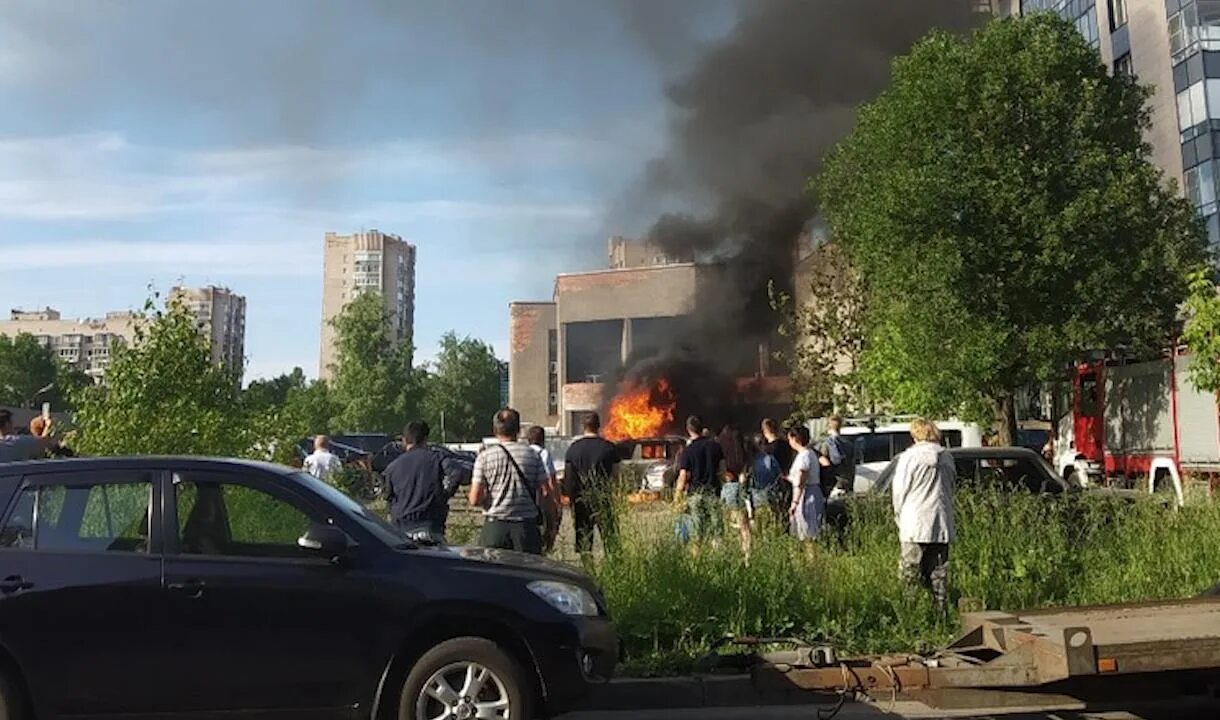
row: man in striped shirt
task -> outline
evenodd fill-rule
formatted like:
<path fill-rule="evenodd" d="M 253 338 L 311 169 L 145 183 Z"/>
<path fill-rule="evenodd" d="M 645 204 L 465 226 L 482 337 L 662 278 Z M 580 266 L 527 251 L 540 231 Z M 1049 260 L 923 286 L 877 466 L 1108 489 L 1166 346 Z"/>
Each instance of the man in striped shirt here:
<path fill-rule="evenodd" d="M 542 555 L 543 546 L 540 525 L 544 517 L 554 517 L 553 497 L 546 471 L 538 454 L 525 443 L 518 440 L 521 427 L 519 412 L 510 408 L 504 408 L 498 412 L 493 420 L 493 431 L 499 443 L 485 448 L 478 456 L 474 464 L 469 500 L 472 505 L 484 508 L 484 522 L 479 541 L 481 546 Z"/>

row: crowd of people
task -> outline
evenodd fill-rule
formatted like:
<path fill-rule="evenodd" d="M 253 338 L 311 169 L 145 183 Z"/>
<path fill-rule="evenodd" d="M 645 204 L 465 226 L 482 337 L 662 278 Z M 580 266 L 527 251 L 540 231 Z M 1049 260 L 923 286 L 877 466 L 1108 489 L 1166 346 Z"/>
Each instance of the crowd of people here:
<path fill-rule="evenodd" d="M 614 552 L 619 542 L 612 481 L 621 458 L 617 446 L 601 437 L 600 415 L 591 412 L 582 419 L 582 433 L 566 450 L 562 480 L 546 444 L 545 431 L 536 425 L 522 432 L 520 414 L 510 407 L 497 412 L 491 425 L 497 442 L 484 447 L 468 470 L 453 457 L 428 445 L 430 427 L 423 421 L 408 422 L 402 433 L 403 452 L 383 472 L 384 492 L 391 520 L 409 537 L 426 542 L 444 542 L 451 498 L 469 481 L 468 502 L 483 511 L 484 522 L 477 542 L 486 547 L 536 554 L 549 553 L 557 540 L 566 497 L 573 519 L 576 551 L 584 557 L 592 553 L 595 533 L 600 533 L 606 552 Z M 675 503 L 678 507 L 677 536 L 697 550 L 703 542 L 719 543 L 728 525 L 738 532 L 747 559 L 761 514 L 769 515 L 801 542 L 813 542 L 824 529 L 827 502 L 852 492 L 855 475 L 853 443 L 841 434 L 842 420 L 831 417 L 826 435 L 814 443 L 808 428 L 799 425 L 783 429 L 772 419 L 763 420 L 758 436 L 746 438 L 736 426 L 726 426 L 715 437 L 697 415 L 685 420 L 688 441 L 676 457 Z M 919 418 L 910 426 L 913 444 L 897 457 L 892 484 L 892 500 L 900 547 L 900 573 L 909 583 L 925 585 L 942 607 L 947 599 L 949 547 L 954 537 L 953 499 L 956 471 L 935 424 Z M 26 434 L 16 432 L 11 411 L 0 409 L 0 463 L 72 454 L 54 439 L 50 417 L 34 417 Z M 303 462 L 303 470 L 325 480 L 342 471 L 343 463 L 332 451 L 327 436 L 316 436 L 313 451 Z"/>
<path fill-rule="evenodd" d="M 480 450 L 466 479 L 451 458 L 428 445 L 429 427 L 424 421 L 411 421 L 403 430 L 404 453 L 388 465 L 382 477 L 391 521 L 410 537 L 423 542 L 444 542 L 450 500 L 468 478 L 467 502 L 482 511 L 484 521 L 476 542 L 484 547 L 536 554 L 550 553 L 557 542 L 565 498 L 573 521 L 576 553 L 588 558 L 598 533 L 607 552 L 615 552 L 619 539 L 613 487 L 620 454 L 617 446 L 601 437 L 600 416 L 591 412 L 583 418 L 581 433 L 567 449 L 561 479 L 541 426 L 523 430 L 519 413 L 506 407 L 494 416 L 491 428 L 497 440 Z M 747 437 L 732 425 L 713 435 L 697 415 L 686 419 L 687 441 L 675 460 L 674 500 L 678 511 L 676 535 L 697 553 L 703 544 L 720 542 L 728 528 L 736 532 L 748 559 L 756 529 L 769 518 L 802 543 L 812 543 L 824 530 L 827 502 L 853 492 L 855 450 L 838 417 L 830 419 L 826 435 L 815 442 L 806 426 L 781 427 L 773 420 L 764 420 L 757 436 Z M 900 547 L 899 573 L 906 581 L 928 587 L 939 604 L 946 603 L 949 547 L 954 535 L 952 500 L 956 473 L 934 423 L 918 419 L 910 428 L 914 444 L 898 457 L 892 487 L 894 513 Z M 327 438 L 319 436 L 304 468 L 323 479 L 342 465 L 327 449 Z"/>

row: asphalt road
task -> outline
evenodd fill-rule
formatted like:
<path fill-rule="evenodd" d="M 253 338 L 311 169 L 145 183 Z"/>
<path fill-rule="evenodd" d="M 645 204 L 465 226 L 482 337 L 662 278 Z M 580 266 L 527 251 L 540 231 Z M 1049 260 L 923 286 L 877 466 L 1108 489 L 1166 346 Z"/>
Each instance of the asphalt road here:
<path fill-rule="evenodd" d="M 853 704 L 845 707 L 834 720 L 939 720 L 943 719 L 1004 720 L 1215 720 L 1220 717 L 1220 704 L 1185 701 L 1112 710 L 1035 712 L 937 711 L 917 703 L 880 703 L 875 706 Z M 827 706 L 797 706 L 793 707 L 693 709 L 632 712 L 590 712 L 565 715 L 559 720 L 820 720 L 818 709 L 827 710 Z"/>

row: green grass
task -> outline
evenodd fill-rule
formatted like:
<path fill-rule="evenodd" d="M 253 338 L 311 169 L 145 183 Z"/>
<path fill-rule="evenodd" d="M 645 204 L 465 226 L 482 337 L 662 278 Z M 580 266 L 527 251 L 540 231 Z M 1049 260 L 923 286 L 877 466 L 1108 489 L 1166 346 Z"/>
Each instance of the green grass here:
<path fill-rule="evenodd" d="M 669 504 L 634 506 L 618 503 L 623 549 L 607 556 L 599 545 L 592 561 L 584 564 L 606 593 L 614 621 L 625 645 L 626 675 L 646 676 L 687 672 L 723 636 L 789 636 L 832 645 L 842 653 L 922 652 L 942 646 L 957 634 L 958 618 L 939 616 L 925 592 L 910 592 L 897 579 L 899 548 L 887 496 L 857 502 L 850 530 L 840 539 L 828 534 L 808 548 L 774 531 L 756 533 L 748 564 L 735 534 L 695 555 L 674 540 L 675 512 Z M 1190 597 L 1220 581 L 1220 501 L 1202 497 L 1178 511 L 1148 499 L 1135 503 L 1092 497 L 1057 499 L 961 492 L 957 500 L 958 537 L 951 550 L 951 595 L 987 609 L 1011 610 Z M 475 542 L 482 517 L 459 497 L 452 504 L 447 540 L 456 545 Z M 573 550 L 572 519 L 567 515 L 553 558 L 580 565 Z"/>
<path fill-rule="evenodd" d="M 939 618 L 926 594 L 906 591 L 897 578 L 898 544 L 888 502 L 863 502 L 842 543 L 826 536 L 810 549 L 772 533 L 760 533 L 748 564 L 734 535 L 694 556 L 673 540 L 671 510 L 625 511 L 623 551 L 592 563 L 591 569 L 607 595 L 612 614 L 625 643 L 628 674 L 647 675 L 684 671 L 718 639 L 727 635 L 793 636 L 831 644 L 844 653 L 919 651 L 941 646 L 956 632 L 957 618 Z M 1193 596 L 1220 580 L 1220 506 L 1211 500 L 1176 512 L 1151 502 L 1128 503 L 1090 498 L 1052 500 L 1024 495 L 962 495 L 957 499 L 958 536 L 951 553 L 951 582 L 954 598 L 968 598 L 990 609 L 1021 609 Z"/>

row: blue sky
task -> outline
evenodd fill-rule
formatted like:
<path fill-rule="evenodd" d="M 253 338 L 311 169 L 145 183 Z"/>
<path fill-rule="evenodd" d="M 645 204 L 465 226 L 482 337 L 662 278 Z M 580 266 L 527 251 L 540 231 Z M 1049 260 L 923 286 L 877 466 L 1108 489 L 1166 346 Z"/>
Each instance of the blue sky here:
<path fill-rule="evenodd" d="M 163 290 L 177 283 L 226 285 L 248 297 L 247 378 L 278 374 L 298 365 L 315 374 L 318 357 L 322 234 L 374 228 L 401 235 L 419 247 L 416 329 L 419 356 L 427 358 L 448 329 L 486 339 L 505 355 L 508 301 L 549 297 L 555 272 L 599 266 L 609 233 L 641 231 L 657 208 L 641 207 L 638 218 L 606 217 L 664 145 L 667 110 L 662 79 L 688 60 L 697 43 L 722 32 L 731 20 L 729 4 L 720 0 L 470 0 L 182 2 L 0 0 L 0 272 L 2 308 L 54 306 L 70 317 L 141 306 L 150 285 Z"/>

